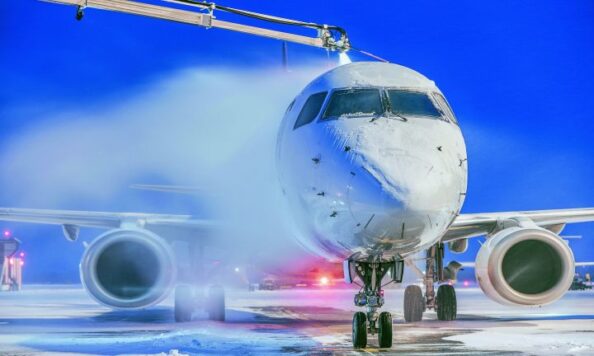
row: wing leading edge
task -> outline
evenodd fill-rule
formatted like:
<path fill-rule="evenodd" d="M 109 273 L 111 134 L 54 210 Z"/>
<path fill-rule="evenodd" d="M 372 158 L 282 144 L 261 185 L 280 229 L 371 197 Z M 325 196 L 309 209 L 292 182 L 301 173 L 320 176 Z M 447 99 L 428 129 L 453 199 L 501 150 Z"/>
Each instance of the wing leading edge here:
<path fill-rule="evenodd" d="M 447 242 L 467 238 L 475 237 L 483 235 L 488 235 L 504 227 L 508 221 L 513 221 L 528 220 L 532 222 L 537 226 L 549 229 L 555 232 L 559 232 L 568 223 L 572 223 L 589 222 L 594 221 L 594 208 L 579 208 L 577 209 L 543 210 L 537 211 L 504 212 L 496 213 L 460 214 L 454 221 L 447 232 L 442 239 L 443 242 Z"/>
<path fill-rule="evenodd" d="M 213 223 L 205 220 L 198 220 L 189 215 L 138 213 L 106 212 L 62 210 L 31 209 L 13 208 L 0 208 L 0 221 L 6 221 L 21 222 L 83 227 L 102 228 L 108 229 L 113 228 L 119 228 L 132 225 L 138 227 L 152 226 L 179 227 L 195 229 L 208 229 Z"/>

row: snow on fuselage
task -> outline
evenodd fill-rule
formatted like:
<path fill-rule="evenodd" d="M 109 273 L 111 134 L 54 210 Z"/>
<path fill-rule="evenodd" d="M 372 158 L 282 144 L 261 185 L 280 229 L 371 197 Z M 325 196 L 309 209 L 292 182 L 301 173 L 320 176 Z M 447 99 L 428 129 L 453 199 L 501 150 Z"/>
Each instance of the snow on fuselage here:
<path fill-rule="evenodd" d="M 462 134 L 447 103 L 434 83 L 415 71 L 398 65 L 374 62 L 358 62 L 337 67 L 314 80 L 296 97 L 287 110 L 280 128 L 277 145 L 277 162 L 281 185 L 295 223 L 297 240 L 307 249 L 327 259 L 342 259 L 357 253 L 387 257 L 412 253 L 428 247 L 439 240 L 459 212 L 465 197 L 467 180 L 466 151 Z"/>

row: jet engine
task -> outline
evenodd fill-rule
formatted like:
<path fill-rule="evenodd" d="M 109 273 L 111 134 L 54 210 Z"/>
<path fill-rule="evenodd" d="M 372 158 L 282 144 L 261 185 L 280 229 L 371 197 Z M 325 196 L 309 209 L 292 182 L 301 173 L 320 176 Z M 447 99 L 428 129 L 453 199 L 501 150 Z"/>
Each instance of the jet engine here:
<path fill-rule="evenodd" d="M 574 256 L 567 244 L 557 235 L 550 231 L 535 226 L 530 228 L 522 227 L 512 227 L 504 229 L 488 239 L 479 251 L 475 266 L 477 280 L 482 290 L 492 299 L 502 304 L 515 305 L 541 305 L 551 303 L 562 297 L 568 290 L 572 282 L 574 274 Z"/>
<path fill-rule="evenodd" d="M 142 229 L 116 229 L 107 232 L 96 239 L 89 245 L 83 256 L 80 266 L 81 280 L 85 288 L 94 299 L 107 306 L 114 308 L 133 309 L 147 307 L 157 303 L 164 299 L 172 288 L 176 278 L 176 267 L 171 249 L 167 242 L 152 232 Z"/>

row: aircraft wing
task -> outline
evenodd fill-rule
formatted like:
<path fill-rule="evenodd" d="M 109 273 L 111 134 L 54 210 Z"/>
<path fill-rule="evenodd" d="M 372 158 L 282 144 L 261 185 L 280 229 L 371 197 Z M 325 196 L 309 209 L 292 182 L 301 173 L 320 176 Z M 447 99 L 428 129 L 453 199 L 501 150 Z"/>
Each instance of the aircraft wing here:
<path fill-rule="evenodd" d="M 545 228 L 559 227 L 559 231 L 566 223 L 572 223 L 589 222 L 594 221 L 594 208 L 580 208 L 576 209 L 545 210 L 535 211 L 506 212 L 494 213 L 460 214 L 454 221 L 447 232 L 441 240 L 444 242 L 490 234 L 502 226 L 506 220 L 515 219 L 529 219 L 538 226 Z"/>
<path fill-rule="evenodd" d="M 133 189 L 153 191 L 169 193 L 192 194 L 197 194 L 203 191 L 203 190 L 197 187 L 193 186 L 166 185 L 149 184 L 134 184 L 130 186 Z"/>
<path fill-rule="evenodd" d="M 8 221 L 34 223 L 62 225 L 66 230 L 68 226 L 72 227 L 113 228 L 119 228 L 132 225 L 139 227 L 152 226 L 175 227 L 179 227 L 195 229 L 207 229 L 213 224 L 208 221 L 195 219 L 188 215 L 155 214 L 149 213 L 132 213 L 110 212 L 61 210 L 30 209 L 14 208 L 0 208 L 0 221 Z"/>

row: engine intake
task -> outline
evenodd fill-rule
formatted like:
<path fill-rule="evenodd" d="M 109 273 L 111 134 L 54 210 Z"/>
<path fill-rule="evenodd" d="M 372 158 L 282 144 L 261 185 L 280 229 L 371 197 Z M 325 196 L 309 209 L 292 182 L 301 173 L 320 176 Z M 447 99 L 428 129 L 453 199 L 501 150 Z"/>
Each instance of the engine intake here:
<path fill-rule="evenodd" d="M 568 290 L 572 282 L 574 274 L 574 257 L 572 251 L 559 236 L 547 230 L 536 227 L 530 228 L 513 227 L 502 230 L 488 239 L 478 252 L 475 269 L 476 276 L 480 286 L 488 297 L 502 304 L 521 305 L 541 305 L 551 303 L 562 297 Z"/>
<path fill-rule="evenodd" d="M 157 303 L 164 299 L 172 288 L 176 275 L 173 253 L 169 245 L 161 238 L 150 231 L 138 229 L 118 229 L 109 231 L 93 241 L 84 254 L 80 266 L 81 280 L 85 288 L 94 299 L 108 307 L 131 309 L 148 307 Z"/>

